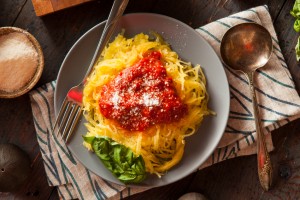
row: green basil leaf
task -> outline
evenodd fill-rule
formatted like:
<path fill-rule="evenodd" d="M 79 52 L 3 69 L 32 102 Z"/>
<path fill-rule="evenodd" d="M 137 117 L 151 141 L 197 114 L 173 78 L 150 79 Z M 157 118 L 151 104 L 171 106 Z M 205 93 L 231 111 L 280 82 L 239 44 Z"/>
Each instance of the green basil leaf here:
<path fill-rule="evenodd" d="M 134 155 L 132 151 L 127 151 L 126 158 L 128 164 L 131 165 L 133 164 L 133 161 Z"/>
<path fill-rule="evenodd" d="M 118 178 L 120 180 L 124 182 L 131 182 L 135 180 L 137 176 L 132 174 L 126 173 L 121 174 Z"/>
<path fill-rule="evenodd" d="M 141 161 L 142 157 L 140 155 L 136 160 L 135 164 L 133 165 L 132 166 L 133 170 L 135 170 L 138 174 L 142 174 L 146 172 L 143 170 L 145 170 L 143 166 L 142 159 Z"/>
<path fill-rule="evenodd" d="M 107 137 L 99 137 L 92 140 L 89 138 L 85 139 L 88 141 L 92 141 L 92 147 L 95 153 L 98 157 L 109 170 L 121 181 L 125 183 L 138 183 L 145 179 L 146 175 L 145 164 L 142 156 L 135 156 L 132 150 L 118 143 Z"/>
<path fill-rule="evenodd" d="M 101 140 L 100 140 L 97 138 L 95 138 L 92 144 L 92 147 L 97 156 L 98 156 L 101 160 L 110 161 L 110 160 L 109 151 L 110 153 L 109 145 L 109 141 L 108 141 L 104 138 Z"/>
<path fill-rule="evenodd" d="M 92 144 L 92 143 L 95 138 L 95 136 L 82 136 L 85 142 L 89 143 L 87 144 Z"/>
<path fill-rule="evenodd" d="M 134 181 L 137 183 L 138 183 L 144 180 L 145 179 L 145 175 L 137 175 Z"/>
<path fill-rule="evenodd" d="M 117 163 L 120 165 L 122 164 L 121 157 L 121 153 L 122 149 L 121 146 L 117 145 L 119 146 L 114 146 L 113 150 L 114 154 L 113 153 L 114 159 L 116 162 Z"/>
<path fill-rule="evenodd" d="M 300 19 L 297 19 L 294 23 L 294 29 L 296 32 L 300 32 Z"/>
<path fill-rule="evenodd" d="M 101 160 L 106 167 L 111 171 L 114 171 L 114 168 L 111 164 L 111 162 L 103 159 L 101 159 Z M 113 172 L 116 173 L 118 172 Z"/>
<path fill-rule="evenodd" d="M 293 17 L 298 18 L 300 17 L 300 0 L 296 0 L 294 4 L 293 8 L 290 12 L 290 13 Z"/>
<path fill-rule="evenodd" d="M 298 61 L 300 60 L 300 37 L 298 37 L 297 43 L 295 49 L 297 62 Z"/>
<path fill-rule="evenodd" d="M 300 32 L 300 0 L 295 0 L 295 2 L 291 11 L 290 10 L 290 14 L 294 17 L 295 17 L 295 19 L 294 26 L 293 26 L 295 31 L 298 32 Z M 297 43 L 295 47 L 296 57 L 297 61 L 299 61 L 300 59 L 300 40 L 299 37 Z"/>

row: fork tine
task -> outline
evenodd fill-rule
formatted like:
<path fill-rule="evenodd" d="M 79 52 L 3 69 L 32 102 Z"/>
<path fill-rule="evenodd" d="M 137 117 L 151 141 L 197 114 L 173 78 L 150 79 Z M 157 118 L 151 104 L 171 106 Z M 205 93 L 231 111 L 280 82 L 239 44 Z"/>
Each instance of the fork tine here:
<path fill-rule="evenodd" d="M 66 137 L 65 142 L 67 143 L 70 137 L 74 131 L 74 129 L 76 126 L 80 116 L 81 116 L 81 106 L 77 105 L 76 111 L 76 115 L 74 119 L 72 124 L 71 125 L 70 129 Z"/>
<path fill-rule="evenodd" d="M 65 98 L 61 107 L 59 111 L 59 114 L 57 118 L 56 119 L 55 124 L 53 128 L 53 130 L 55 130 L 57 126 L 63 115 L 65 108 L 67 104 L 68 103 L 67 98 Z"/>
<path fill-rule="evenodd" d="M 69 133 L 69 129 L 72 123 L 73 123 L 74 117 L 77 112 L 78 106 L 77 104 L 74 104 L 70 107 L 72 107 L 67 121 L 62 134 L 62 138 L 65 138 L 68 133 Z"/>
<path fill-rule="evenodd" d="M 58 136 L 60 132 L 61 134 L 64 126 L 65 127 L 66 122 L 70 113 L 72 105 L 71 106 L 71 102 L 67 101 L 66 109 L 62 118 L 62 120 L 60 124 L 59 125 L 59 129 L 57 133 L 57 137 Z"/>

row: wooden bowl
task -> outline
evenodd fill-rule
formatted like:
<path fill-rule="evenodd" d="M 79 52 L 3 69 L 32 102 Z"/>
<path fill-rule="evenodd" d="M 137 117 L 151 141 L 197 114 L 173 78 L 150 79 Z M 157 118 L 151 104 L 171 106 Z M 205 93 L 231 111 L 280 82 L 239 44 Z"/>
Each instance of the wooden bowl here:
<path fill-rule="evenodd" d="M 0 98 L 14 98 L 22 95 L 29 91 L 33 88 L 40 78 L 44 67 L 44 58 L 42 50 L 40 45 L 33 35 L 22 29 L 14 27 L 1 27 L 0 30 L 0 38 L 11 33 L 19 33 L 24 34 L 29 41 L 33 46 L 35 50 L 37 53 L 37 58 L 35 57 L 37 60 L 37 65 L 34 72 L 30 78 L 30 80 L 25 83 L 19 88 L 15 89 L 11 91 L 0 90 Z"/>

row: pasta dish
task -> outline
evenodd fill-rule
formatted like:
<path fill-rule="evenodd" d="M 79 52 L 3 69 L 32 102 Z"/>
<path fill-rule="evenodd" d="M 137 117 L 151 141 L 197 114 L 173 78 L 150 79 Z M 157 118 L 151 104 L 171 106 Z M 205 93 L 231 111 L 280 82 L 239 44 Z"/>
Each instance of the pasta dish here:
<path fill-rule="evenodd" d="M 130 149 L 136 157 L 140 156 L 143 160 L 146 172 L 161 176 L 180 161 L 184 155 L 185 138 L 194 134 L 206 115 L 212 114 L 207 105 L 209 99 L 206 88 L 206 79 L 200 65 L 191 66 L 193 64 L 180 60 L 176 52 L 172 51 L 170 46 L 159 35 L 151 36 L 141 33 L 131 38 L 126 38 L 123 34 L 119 34 L 104 50 L 96 64 L 93 72 L 86 82 L 83 94 L 83 101 L 84 115 L 88 122 L 86 126 L 88 131 L 85 137 L 102 137 L 109 138 L 113 141 Z M 86 139 L 84 143 L 86 148 L 93 151 L 92 145 Z M 127 153 L 124 157 L 128 157 Z"/>

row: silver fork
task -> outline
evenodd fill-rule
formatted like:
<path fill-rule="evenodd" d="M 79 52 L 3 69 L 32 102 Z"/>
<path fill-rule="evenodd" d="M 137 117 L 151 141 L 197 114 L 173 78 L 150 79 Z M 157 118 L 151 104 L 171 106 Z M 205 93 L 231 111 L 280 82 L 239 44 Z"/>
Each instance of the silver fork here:
<path fill-rule="evenodd" d="M 61 107 L 54 126 L 52 131 L 57 134 L 61 133 L 62 138 L 67 144 L 77 124 L 82 112 L 82 94 L 85 82 L 87 78 L 93 70 L 94 65 L 113 33 L 117 24 L 117 22 L 122 15 L 127 5 L 129 0 L 115 0 L 112 7 L 107 21 L 106 22 L 104 29 L 89 67 L 83 80 L 80 84 L 71 88 L 68 92 L 65 98 Z"/>

